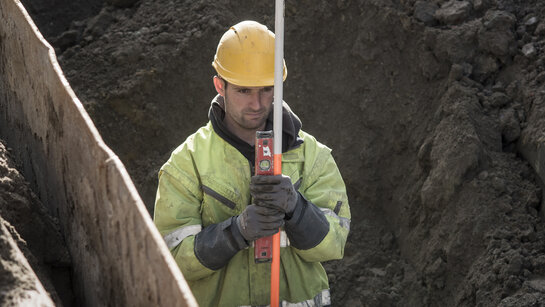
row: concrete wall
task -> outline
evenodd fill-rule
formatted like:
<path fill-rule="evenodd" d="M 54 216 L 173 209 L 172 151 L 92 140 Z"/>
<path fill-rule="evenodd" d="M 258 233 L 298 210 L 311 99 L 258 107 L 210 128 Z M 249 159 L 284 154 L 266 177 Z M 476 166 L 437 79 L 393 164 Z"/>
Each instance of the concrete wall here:
<path fill-rule="evenodd" d="M 16 159 L 22 162 L 22 172 L 51 213 L 59 218 L 70 250 L 74 266 L 75 290 L 80 303 L 89 306 L 196 306 L 193 296 L 153 223 L 124 167 L 117 156 L 105 145 L 91 120 L 64 77 L 51 47 L 43 38 L 18 0 L 0 0 L 0 136 L 13 148 Z"/>

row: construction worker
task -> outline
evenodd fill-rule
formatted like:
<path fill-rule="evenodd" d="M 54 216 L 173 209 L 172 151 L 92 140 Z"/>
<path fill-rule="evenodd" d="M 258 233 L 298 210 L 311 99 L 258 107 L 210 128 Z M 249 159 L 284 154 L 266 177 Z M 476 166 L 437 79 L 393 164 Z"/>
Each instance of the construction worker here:
<path fill-rule="evenodd" d="M 260 306 L 270 304 L 270 263 L 255 263 L 253 241 L 259 238 L 272 235 L 281 227 L 280 300 L 283 306 L 330 306 L 330 296 L 327 276 L 320 262 L 342 258 L 350 224 L 350 212 L 344 183 L 329 149 L 301 129 L 301 121 L 284 102 L 283 109 L 283 135 L 282 176 L 253 176 L 255 158 L 254 147 L 256 131 L 272 130 L 272 116 L 274 73 L 274 34 L 263 25 L 253 21 L 243 21 L 230 28 L 221 38 L 212 64 L 218 74 L 212 80 L 218 94 L 211 102 L 208 125 L 202 127 L 175 150 L 159 172 L 159 182 L 154 214 L 154 221 L 181 270 L 200 306 Z M 283 79 L 288 75 L 284 62 Z"/>

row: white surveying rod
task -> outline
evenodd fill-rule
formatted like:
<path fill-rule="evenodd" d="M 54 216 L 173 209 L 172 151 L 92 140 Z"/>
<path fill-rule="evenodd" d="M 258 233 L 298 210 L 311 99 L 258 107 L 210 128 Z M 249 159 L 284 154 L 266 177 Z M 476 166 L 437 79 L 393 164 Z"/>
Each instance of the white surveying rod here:
<path fill-rule="evenodd" d="M 284 63 L 283 59 L 284 37 L 284 0 L 276 0 L 275 5 L 275 59 L 274 82 L 274 107 L 273 114 L 274 154 L 274 159 L 273 163 L 274 175 L 282 175 L 282 131 L 283 87 L 283 71 Z M 280 304 L 279 300 L 280 266 L 280 228 L 277 233 L 273 235 L 271 272 L 270 307 L 278 307 Z"/>
<path fill-rule="evenodd" d="M 273 115 L 274 149 L 274 153 L 278 154 L 282 154 L 282 116 L 283 94 L 283 71 L 284 63 L 283 59 L 284 47 L 284 0 L 276 0 L 275 13 L 275 60 L 274 83 L 274 111 Z"/>

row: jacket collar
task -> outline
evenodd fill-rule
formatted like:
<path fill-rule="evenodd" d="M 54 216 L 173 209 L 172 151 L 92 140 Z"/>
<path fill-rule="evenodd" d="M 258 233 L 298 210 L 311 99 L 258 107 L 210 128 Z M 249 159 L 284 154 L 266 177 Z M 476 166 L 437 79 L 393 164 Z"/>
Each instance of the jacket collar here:
<path fill-rule="evenodd" d="M 224 105 L 224 98 L 218 94 L 212 101 L 208 116 L 216 133 L 226 141 L 238 150 L 251 162 L 255 162 L 255 157 L 254 146 L 250 145 L 229 131 L 223 122 L 225 116 Z M 282 140 L 282 151 L 283 153 L 300 146 L 303 142 L 303 141 L 298 134 L 302 126 L 302 123 L 295 113 L 292 112 L 286 102 L 283 102 L 283 110 L 282 115 L 283 119 Z M 267 119 L 265 130 L 273 130 L 273 112 L 271 112 Z"/>

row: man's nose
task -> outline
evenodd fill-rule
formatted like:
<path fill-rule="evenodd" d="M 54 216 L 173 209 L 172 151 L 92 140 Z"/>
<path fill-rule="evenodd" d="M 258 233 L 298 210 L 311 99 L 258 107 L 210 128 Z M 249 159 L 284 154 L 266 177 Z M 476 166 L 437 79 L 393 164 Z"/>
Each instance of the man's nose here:
<path fill-rule="evenodd" d="M 261 91 L 253 91 L 251 95 L 250 96 L 250 107 L 254 110 L 259 110 L 261 107 L 263 99 L 263 95 L 262 95 Z"/>

